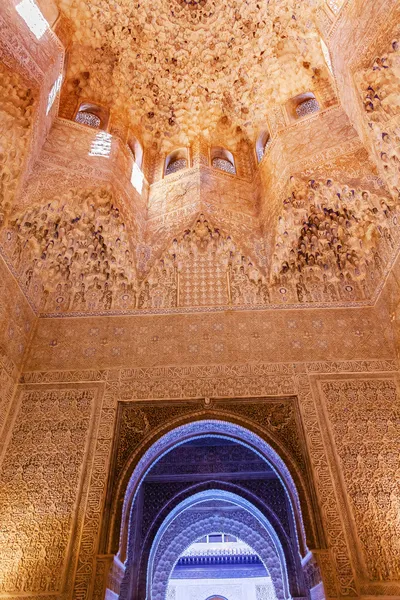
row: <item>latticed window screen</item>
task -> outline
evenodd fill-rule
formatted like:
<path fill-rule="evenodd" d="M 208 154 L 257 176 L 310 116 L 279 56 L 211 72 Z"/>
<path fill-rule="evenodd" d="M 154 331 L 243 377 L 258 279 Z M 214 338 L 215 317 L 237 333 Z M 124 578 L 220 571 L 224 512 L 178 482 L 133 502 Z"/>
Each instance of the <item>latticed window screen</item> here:
<path fill-rule="evenodd" d="M 176 160 L 169 163 L 166 169 L 166 175 L 177 172 L 178 171 L 186 168 L 187 166 L 187 161 L 185 158 L 181 158 Z"/>
<path fill-rule="evenodd" d="M 320 110 L 320 106 L 315 98 L 311 98 L 309 99 L 304 101 L 296 107 L 296 113 L 299 118 L 305 117 L 306 116 L 317 112 Z"/>
<path fill-rule="evenodd" d="M 90 112 L 83 111 L 79 111 L 75 117 L 75 121 L 79 123 L 84 124 L 93 128 L 100 128 L 101 122 L 100 118 L 96 115 Z"/>
<path fill-rule="evenodd" d="M 257 149 L 257 156 L 258 162 L 260 162 L 264 156 L 266 152 L 272 141 L 270 137 L 268 137 L 266 141 L 263 146 L 263 147 Z"/>
<path fill-rule="evenodd" d="M 226 172 L 231 174 L 235 174 L 236 172 L 234 165 L 229 161 L 226 159 L 217 157 L 212 160 L 212 166 Z"/>

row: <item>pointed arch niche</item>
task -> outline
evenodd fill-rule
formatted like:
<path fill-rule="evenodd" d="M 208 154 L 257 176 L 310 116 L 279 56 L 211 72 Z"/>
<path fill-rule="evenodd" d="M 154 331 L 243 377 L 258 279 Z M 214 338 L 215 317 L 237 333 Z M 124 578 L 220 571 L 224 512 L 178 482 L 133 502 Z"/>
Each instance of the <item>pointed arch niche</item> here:
<path fill-rule="evenodd" d="M 218 532 L 237 537 L 253 548 L 261 559 L 273 583 L 277 600 L 306 596 L 311 589 L 318 590 L 319 598 L 325 598 L 321 576 L 316 558 L 310 548 L 324 548 L 324 537 L 320 524 L 317 505 L 313 503 L 313 485 L 300 473 L 297 462 L 275 437 L 261 428 L 247 427 L 246 418 L 230 417 L 228 413 L 210 408 L 170 420 L 153 432 L 150 422 L 150 413 L 132 405 L 129 419 L 121 416 L 121 423 L 132 419 L 131 436 L 141 432 L 142 441 L 125 462 L 114 485 L 109 488 L 109 511 L 104 521 L 103 534 L 103 556 L 109 556 L 108 591 L 119 595 L 120 600 L 166 600 L 169 579 L 180 556 L 191 545 L 204 536 Z M 294 400 L 286 399 L 273 408 L 280 411 Z M 176 408 L 169 406 L 166 415 L 176 414 Z M 302 520 L 306 514 L 307 530 Z M 199 471 L 190 473 L 192 467 Z"/>

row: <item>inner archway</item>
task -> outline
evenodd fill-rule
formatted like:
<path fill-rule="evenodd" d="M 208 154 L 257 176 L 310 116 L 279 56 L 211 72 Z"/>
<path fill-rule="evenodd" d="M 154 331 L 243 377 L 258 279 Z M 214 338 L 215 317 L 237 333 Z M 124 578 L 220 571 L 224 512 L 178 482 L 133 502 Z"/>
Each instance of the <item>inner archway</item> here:
<path fill-rule="evenodd" d="M 272 579 L 257 553 L 250 546 L 234 536 L 221 533 L 213 533 L 198 540 L 182 553 L 170 577 L 167 592 L 167 600 L 179 600 L 213 598 L 240 598 L 248 600 L 256 600 L 260 596 L 268 600 L 276 600 Z"/>
<path fill-rule="evenodd" d="M 168 582 L 172 576 L 181 556 L 206 533 L 210 535 L 222 534 L 227 531 L 237 539 L 241 539 L 258 556 L 265 571 L 265 576 L 270 578 L 274 592 L 273 599 L 285 600 L 291 597 L 284 551 L 274 530 L 264 515 L 247 501 L 232 493 L 218 490 L 211 490 L 192 495 L 178 505 L 167 517 L 157 533 L 152 546 L 148 563 L 147 584 L 147 597 L 153 600 L 165 600 Z"/>
<path fill-rule="evenodd" d="M 299 495 L 290 470 L 296 468 L 293 462 L 288 469 L 287 463 L 290 458 L 285 462 L 273 447 L 260 437 L 251 431 L 237 424 L 220 420 L 200 420 L 176 427 L 157 439 L 148 450 L 143 453 L 128 481 L 123 502 L 119 557 L 124 562 L 126 558 L 126 551 L 130 517 L 134 500 L 144 478 L 153 466 L 165 455 L 191 440 L 198 439 L 205 439 L 211 436 L 229 440 L 243 447 L 248 448 L 268 464 L 282 483 L 290 506 L 290 510 L 295 521 L 295 534 L 300 547 L 301 556 L 307 555 L 308 550 Z"/>
<path fill-rule="evenodd" d="M 280 600 L 307 595 L 309 575 L 305 570 L 314 572 L 311 587 L 322 586 L 320 573 L 312 555 L 307 548 L 298 493 L 289 469 L 275 450 L 264 440 L 251 431 L 234 423 L 216 420 L 189 422 L 169 431 L 146 448 L 133 471 L 125 492 L 119 555 L 115 559 L 122 568 L 120 600 L 164 600 L 169 596 L 168 583 L 189 547 L 206 535 L 221 534 L 234 536 L 252 548 L 266 570 L 273 587 L 273 599 Z M 221 588 L 213 588 L 208 595 L 224 595 Z"/>

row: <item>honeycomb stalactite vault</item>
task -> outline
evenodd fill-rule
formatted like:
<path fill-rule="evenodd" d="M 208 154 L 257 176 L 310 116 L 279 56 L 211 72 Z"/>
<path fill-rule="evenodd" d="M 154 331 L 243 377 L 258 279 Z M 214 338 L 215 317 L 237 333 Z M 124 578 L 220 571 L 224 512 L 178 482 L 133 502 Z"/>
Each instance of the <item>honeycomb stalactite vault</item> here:
<path fill-rule="evenodd" d="M 218 534 L 248 544 L 252 565 L 264 570 L 268 581 L 255 587 L 257 600 L 394 599 L 400 597 L 399 382 L 400 282 L 400 9 L 397 0 L 272 0 L 268 1 L 164 0 L 2 0 L 0 14 L 0 598 L 36 600 L 179 600 L 178 569 L 202 562 L 188 547 Z M 224 571 L 233 556 L 208 550 L 206 565 L 219 556 Z M 208 596 L 225 598 L 220 580 Z M 204 600 L 188 585 L 185 598 Z"/>

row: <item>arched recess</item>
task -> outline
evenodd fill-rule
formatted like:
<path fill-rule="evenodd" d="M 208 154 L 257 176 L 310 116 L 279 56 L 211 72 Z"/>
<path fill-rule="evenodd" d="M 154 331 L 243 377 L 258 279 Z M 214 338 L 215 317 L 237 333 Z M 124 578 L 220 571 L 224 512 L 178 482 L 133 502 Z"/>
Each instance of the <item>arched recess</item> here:
<path fill-rule="evenodd" d="M 283 600 L 291 597 L 290 592 L 285 557 L 282 547 L 274 529 L 262 513 L 251 504 L 236 494 L 219 490 L 209 490 L 194 495 L 188 498 L 176 507 L 168 516 L 160 528 L 154 540 L 148 565 L 147 586 L 147 597 L 153 600 L 164 600 L 170 575 L 181 554 L 193 543 L 206 534 L 215 532 L 228 533 L 237 537 L 252 547 L 262 561 L 273 582 L 277 599 Z M 198 505 L 210 501 L 231 502 L 238 510 L 228 515 L 218 512 L 218 502 L 216 503 L 212 514 L 195 519 L 193 515 L 193 509 Z"/>
<path fill-rule="evenodd" d="M 97 129 L 106 130 L 108 125 L 109 117 L 109 110 L 99 105 L 88 102 L 84 102 L 79 105 L 78 111 L 77 109 L 74 120 L 79 123 Z"/>
<path fill-rule="evenodd" d="M 286 105 L 286 109 L 289 119 L 291 122 L 299 120 L 311 115 L 321 110 L 321 108 L 317 98 L 313 92 L 305 92 L 289 100 Z"/>
<path fill-rule="evenodd" d="M 129 150 L 132 155 L 134 161 L 139 168 L 142 169 L 143 157 L 143 148 L 141 144 L 137 138 L 133 136 L 130 136 L 127 143 Z"/>
<path fill-rule="evenodd" d="M 256 151 L 257 159 L 258 163 L 260 163 L 265 154 L 267 149 L 271 142 L 271 137 L 268 129 L 264 129 L 259 135 L 256 142 Z"/>
<path fill-rule="evenodd" d="M 264 430 L 254 431 L 254 425 L 241 418 L 241 425 L 234 421 L 222 420 L 221 414 L 213 414 L 209 410 L 192 416 L 190 422 L 180 419 L 156 431 L 138 447 L 121 476 L 111 510 L 112 519 L 108 531 L 107 553 L 114 553 L 118 550 L 113 547 L 113 531 L 118 521 L 118 512 L 121 516 L 121 521 L 118 554 L 119 559 L 124 562 L 126 558 L 130 515 L 135 496 L 145 475 L 158 460 L 172 449 L 191 439 L 210 436 L 218 436 L 225 437 L 248 447 L 268 462 L 284 485 L 293 515 L 301 555 L 306 557 L 308 550 L 299 494 L 291 473 L 295 476 L 297 483 L 301 488 L 304 508 L 308 513 L 315 537 L 319 538 L 319 533 L 311 517 L 309 492 L 293 460 L 272 435 L 268 433 L 268 442 L 259 435 L 266 435 Z M 122 516 L 118 503 L 123 495 Z"/>
<path fill-rule="evenodd" d="M 145 537 L 142 542 L 139 553 L 135 550 L 132 537 L 135 533 L 132 527 L 129 533 L 128 548 L 128 556 L 125 564 L 128 572 L 127 581 L 131 591 L 130 595 L 135 598 L 141 588 L 146 587 L 147 577 L 147 568 L 150 559 L 151 549 L 159 531 L 170 515 L 176 512 L 178 506 L 183 506 L 189 499 L 211 490 L 224 494 L 230 494 L 236 498 L 240 498 L 244 505 L 250 505 L 256 509 L 270 525 L 274 531 L 274 535 L 278 538 L 278 545 L 282 548 L 285 558 L 291 594 L 296 597 L 304 591 L 305 583 L 301 572 L 302 570 L 299 547 L 297 541 L 290 539 L 280 520 L 265 500 L 251 492 L 243 485 L 215 479 L 206 483 L 197 483 L 179 491 L 176 495 L 170 498 L 163 507 L 149 528 Z M 134 565 L 135 575 L 130 569 Z"/>
<path fill-rule="evenodd" d="M 234 157 L 232 153 L 224 148 L 220 147 L 213 147 L 211 150 L 211 164 L 213 167 L 231 174 L 236 174 L 236 170 Z"/>
<path fill-rule="evenodd" d="M 166 157 L 164 174 L 167 175 L 171 174 L 183 169 L 187 168 L 189 165 L 189 154 L 187 148 L 181 148 L 173 151 Z"/>

